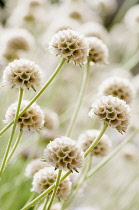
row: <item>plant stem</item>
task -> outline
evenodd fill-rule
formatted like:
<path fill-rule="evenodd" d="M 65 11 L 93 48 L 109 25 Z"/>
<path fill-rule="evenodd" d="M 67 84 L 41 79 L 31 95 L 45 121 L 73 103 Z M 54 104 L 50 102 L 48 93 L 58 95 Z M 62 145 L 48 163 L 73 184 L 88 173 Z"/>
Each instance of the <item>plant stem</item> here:
<path fill-rule="evenodd" d="M 101 137 L 102 137 L 106 130 L 108 126 L 108 124 L 103 124 L 102 130 L 101 131 L 99 135 L 93 142 L 90 146 L 86 151 L 84 154 L 84 157 L 88 156 L 88 155 L 92 150 L 98 143 Z"/>
<path fill-rule="evenodd" d="M 12 157 L 21 139 L 23 132 L 23 130 L 21 129 L 18 136 L 16 141 L 12 149 L 12 150 L 9 155 L 6 161 L 6 164 L 8 164 L 8 163 Z"/>
<path fill-rule="evenodd" d="M 54 72 L 46 83 L 42 88 L 37 94 L 30 102 L 19 114 L 18 118 L 22 116 L 29 107 L 38 99 L 50 84 L 56 76 L 61 69 L 64 64 L 66 60 L 63 58 L 62 58 L 60 62 Z M 1 130 L 0 135 L 0 136 L 4 133 L 5 133 L 8 128 L 14 123 L 14 120 L 12 121 L 5 127 Z"/>
<path fill-rule="evenodd" d="M 85 68 L 84 73 L 81 86 L 79 95 L 77 101 L 74 112 L 73 113 L 72 117 L 70 121 L 69 126 L 66 133 L 66 136 L 70 136 L 71 133 L 75 124 L 77 118 L 81 105 L 83 98 L 87 83 L 89 71 L 90 66 L 90 62 L 88 61 L 87 60 L 86 70 Z"/>
<path fill-rule="evenodd" d="M 60 181 L 61 173 L 62 175 L 62 170 L 59 170 L 58 173 L 55 186 L 54 190 L 51 197 L 50 201 L 48 205 L 47 210 L 50 210 L 51 207 L 56 194 Z"/>
<path fill-rule="evenodd" d="M 130 58 L 132 59 L 130 59 L 124 64 L 123 65 L 124 68 L 128 70 L 126 71 L 131 71 L 134 66 L 138 64 L 139 60 L 138 57 L 139 59 L 139 51 L 138 51 Z"/>
<path fill-rule="evenodd" d="M 1 176 L 5 167 L 6 162 L 10 148 L 12 143 L 16 127 L 17 122 L 18 120 L 18 116 L 20 109 L 21 104 L 23 96 L 23 92 L 24 92 L 22 88 L 20 88 L 19 93 L 18 103 L 16 112 L 15 117 L 15 119 L 13 121 L 14 124 L 13 125 L 12 132 L 7 146 L 4 156 L 1 166 L 0 171 L 0 176 Z"/>
<path fill-rule="evenodd" d="M 48 203 L 49 199 L 49 197 L 46 197 L 45 202 L 44 200 L 44 205 L 42 210 L 46 210 L 46 207 Z"/>
<path fill-rule="evenodd" d="M 109 155 L 105 158 L 91 171 L 90 172 L 87 177 L 88 178 L 90 178 L 92 176 L 100 169 L 110 160 L 122 149 L 125 145 L 129 142 L 139 133 L 139 129 L 138 129 L 134 131 L 129 138 L 126 139 L 117 146 Z"/>

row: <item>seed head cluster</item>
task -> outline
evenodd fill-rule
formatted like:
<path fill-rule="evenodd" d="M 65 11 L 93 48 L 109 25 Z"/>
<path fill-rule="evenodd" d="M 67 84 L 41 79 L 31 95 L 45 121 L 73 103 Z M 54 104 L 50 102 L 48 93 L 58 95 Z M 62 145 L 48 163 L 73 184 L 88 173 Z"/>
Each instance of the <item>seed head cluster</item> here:
<path fill-rule="evenodd" d="M 19 117 L 18 121 L 18 125 L 19 123 L 21 129 L 26 130 L 30 130 L 32 131 L 37 130 L 43 127 L 44 123 L 44 116 L 43 112 L 40 107 L 36 104 L 33 104 L 33 105 L 29 107 L 21 117 Z M 17 102 L 13 104 L 8 108 L 8 109 L 5 116 L 6 120 L 7 123 L 11 122 L 14 119 L 17 108 Z M 29 103 L 29 101 L 23 100 L 20 111 L 22 111 Z"/>
<path fill-rule="evenodd" d="M 79 147 L 75 141 L 65 136 L 64 136 L 60 138 L 57 138 L 53 141 L 49 143 L 47 147 L 44 151 L 44 156 L 47 162 L 49 163 L 56 168 L 66 170 L 75 170 L 82 167 L 83 160 L 84 158 L 82 149 Z"/>
<path fill-rule="evenodd" d="M 32 191 L 34 191 L 40 193 L 44 192 L 47 189 L 52 185 L 55 183 L 57 176 L 57 171 L 55 171 L 53 167 L 48 167 L 41 169 L 36 173 L 35 173 L 32 184 Z M 62 181 L 59 186 L 57 192 L 56 196 L 60 199 L 66 199 L 69 194 L 70 194 L 71 188 L 71 182 L 68 177 Z"/>
<path fill-rule="evenodd" d="M 35 90 L 36 87 L 40 86 L 42 79 L 42 74 L 39 66 L 37 65 L 33 62 L 29 60 L 25 59 L 21 59 L 19 60 L 15 60 L 8 65 L 5 69 L 3 73 L 3 79 L 6 84 L 13 87 L 22 88 L 26 88 L 30 89 L 31 88 Z"/>
<path fill-rule="evenodd" d="M 51 52 L 61 56 L 67 60 L 78 64 L 83 64 L 87 59 L 87 57 L 89 49 L 88 43 L 83 35 L 81 35 L 75 31 L 68 29 L 66 30 L 60 31 L 53 36 L 49 44 L 49 47 Z"/>
<path fill-rule="evenodd" d="M 130 109 L 126 102 L 116 97 L 110 95 L 108 96 L 103 96 L 95 102 L 92 104 L 92 108 L 90 112 L 89 113 L 89 117 L 98 119 L 109 125 L 114 128 L 116 128 L 120 133 L 125 132 L 129 124 L 130 120 Z"/>

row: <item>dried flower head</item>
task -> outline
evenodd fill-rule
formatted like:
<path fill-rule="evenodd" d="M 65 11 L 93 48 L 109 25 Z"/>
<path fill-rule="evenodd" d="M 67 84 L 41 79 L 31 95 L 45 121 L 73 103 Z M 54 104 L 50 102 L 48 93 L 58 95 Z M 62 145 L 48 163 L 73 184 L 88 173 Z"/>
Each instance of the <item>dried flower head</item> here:
<path fill-rule="evenodd" d="M 83 160 L 84 158 L 82 149 L 79 147 L 75 141 L 65 136 L 64 136 L 60 138 L 57 138 L 53 141 L 49 143 L 47 147 L 44 151 L 44 157 L 45 157 L 47 162 L 54 166 L 56 168 L 62 169 L 65 170 L 76 170 L 76 168 L 78 168 L 82 167 Z"/>
<path fill-rule="evenodd" d="M 49 44 L 49 49 L 50 47 L 51 52 L 61 56 L 67 60 L 78 64 L 83 64 L 87 59 L 87 57 L 89 49 L 88 44 L 84 36 L 82 35 L 81 35 L 75 31 L 68 29 L 66 30 L 60 31 L 53 36 Z"/>
<path fill-rule="evenodd" d="M 27 166 L 25 170 L 25 176 L 28 177 L 33 177 L 35 173 L 39 171 L 41 169 L 47 167 L 51 167 L 49 166 L 51 165 L 46 162 L 44 162 L 39 159 L 35 159 L 31 161 Z"/>
<path fill-rule="evenodd" d="M 90 47 L 88 58 L 91 62 L 103 64 L 107 64 L 108 62 L 108 55 L 109 55 L 107 46 L 99 39 L 95 37 L 90 37 L 92 38 L 87 38 L 87 40 L 89 44 L 89 49 Z"/>
<path fill-rule="evenodd" d="M 40 107 L 36 104 L 34 104 L 30 106 L 20 118 L 19 116 L 18 123 L 23 130 L 27 130 L 27 129 L 32 131 L 37 130 L 43 127 L 44 123 L 44 116 L 43 112 Z M 17 102 L 13 104 L 8 108 L 8 109 L 5 116 L 6 120 L 7 123 L 11 122 L 14 119 L 17 107 Z M 29 103 L 30 102 L 25 100 L 23 101 L 22 102 L 20 111 L 22 111 Z"/>
<path fill-rule="evenodd" d="M 86 151 L 98 136 L 100 132 L 101 131 L 93 129 L 91 130 L 87 130 L 80 135 L 78 139 L 78 144 L 82 147 L 83 151 Z M 111 147 L 111 142 L 109 138 L 105 133 L 101 138 L 97 145 L 94 148 L 91 153 L 92 156 L 95 156 L 102 157 L 107 155 Z"/>
<path fill-rule="evenodd" d="M 43 110 L 45 118 L 45 120 L 44 127 L 51 130 L 57 129 L 59 125 L 59 119 L 57 113 L 50 109 L 46 108 L 43 109 Z"/>
<path fill-rule="evenodd" d="M 90 112 L 89 113 L 89 117 L 98 119 L 109 125 L 114 128 L 116 128 L 120 133 L 125 132 L 129 124 L 130 120 L 130 109 L 126 102 L 116 97 L 110 95 L 108 96 L 103 96 L 95 102 L 92 104 L 92 108 Z"/>
<path fill-rule="evenodd" d="M 6 84 L 12 86 L 12 87 L 23 88 L 33 88 L 35 91 L 35 87 L 40 86 L 42 78 L 41 71 L 38 65 L 37 65 L 33 62 L 29 60 L 25 59 L 21 59 L 19 60 L 15 60 L 8 65 L 5 69 L 3 73 L 3 79 Z"/>
<path fill-rule="evenodd" d="M 106 95 L 104 96 L 111 95 L 117 97 L 123 100 L 127 103 L 131 103 L 134 97 L 135 92 L 134 89 L 134 88 L 128 79 L 124 79 L 119 77 L 111 77 L 109 78 L 103 82 L 99 89 L 100 96 L 101 95 Z"/>
<path fill-rule="evenodd" d="M 52 185 L 55 183 L 57 176 L 57 171 L 55 171 L 53 167 L 48 167 L 41 169 L 36 173 L 35 173 L 32 184 L 32 191 L 34 191 L 40 193 L 41 193 L 47 189 Z M 70 194 L 71 188 L 71 183 L 68 177 L 66 179 L 61 182 L 59 186 L 56 194 L 58 198 L 62 199 L 66 199 L 69 194 Z"/>

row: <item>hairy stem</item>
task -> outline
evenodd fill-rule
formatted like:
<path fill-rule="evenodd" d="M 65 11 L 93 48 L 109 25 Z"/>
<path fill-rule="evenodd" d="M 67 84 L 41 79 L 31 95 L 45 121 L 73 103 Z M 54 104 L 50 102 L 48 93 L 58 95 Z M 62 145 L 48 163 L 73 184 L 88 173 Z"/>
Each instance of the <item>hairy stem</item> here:
<path fill-rule="evenodd" d="M 13 121 L 13 124 L 14 122 L 11 134 L 6 150 L 3 158 L 0 170 L 0 176 L 1 176 L 5 167 L 6 162 L 9 152 L 13 139 L 17 123 L 18 119 L 18 115 L 19 113 L 22 100 L 23 96 L 23 92 L 24 92 L 22 88 L 20 88 L 19 93 L 18 103 L 16 112 L 15 117 L 15 118 Z"/>
<path fill-rule="evenodd" d="M 65 60 L 63 57 L 60 62 L 54 72 L 46 83 L 42 88 L 37 94 L 30 102 L 19 114 L 18 118 L 23 115 L 28 108 L 38 99 L 50 84 L 56 76 L 61 69 L 65 62 Z M 10 128 L 10 127 L 14 122 L 14 120 L 12 121 L 5 127 L 0 131 L 0 136 L 4 133 L 5 133 L 8 128 Z"/>
<path fill-rule="evenodd" d="M 75 124 L 77 118 L 82 102 L 83 98 L 87 83 L 89 71 L 90 63 L 91 62 L 87 61 L 86 70 L 85 68 L 84 73 L 81 86 L 79 95 L 77 101 L 74 112 L 73 113 L 72 117 L 70 121 L 69 126 L 66 133 L 66 136 L 70 136 L 71 133 Z"/>

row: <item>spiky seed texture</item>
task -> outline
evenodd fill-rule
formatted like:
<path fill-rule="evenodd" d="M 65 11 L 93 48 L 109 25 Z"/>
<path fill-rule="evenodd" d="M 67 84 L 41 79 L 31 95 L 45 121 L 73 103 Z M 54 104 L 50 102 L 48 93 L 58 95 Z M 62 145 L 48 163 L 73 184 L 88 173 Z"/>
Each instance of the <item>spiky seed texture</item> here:
<path fill-rule="evenodd" d="M 44 116 L 43 112 L 40 107 L 35 103 L 33 104 L 32 104 L 18 120 L 18 124 L 19 124 L 21 129 L 26 130 L 32 130 L 30 131 L 38 130 L 42 128 L 44 124 Z M 5 119 L 6 123 L 7 123 L 11 122 L 14 119 L 17 108 L 17 102 L 13 104 L 8 108 L 8 109 L 5 116 L 6 120 Z M 21 106 L 20 111 L 22 111 L 29 103 L 29 101 L 23 100 Z"/>
<path fill-rule="evenodd" d="M 44 162 L 39 159 L 35 159 L 31 161 L 26 167 L 25 172 L 25 176 L 28 177 L 33 177 L 35 173 L 39 171 L 41 169 L 47 167 L 51 167 L 51 165 L 46 162 Z"/>
<path fill-rule="evenodd" d="M 94 102 L 91 107 L 92 107 L 90 112 L 89 113 L 89 117 L 96 119 L 98 119 L 101 121 L 102 121 L 112 127 L 117 129 L 120 133 L 126 132 L 126 130 L 130 122 L 131 113 L 130 110 L 129 106 L 126 103 L 126 102 L 116 97 L 110 95 L 108 96 L 103 96 L 99 99 Z"/>
<path fill-rule="evenodd" d="M 87 38 L 86 38 L 89 44 L 89 53 L 88 57 L 89 61 L 98 64 L 96 63 L 102 64 L 106 64 L 108 63 L 108 59 L 109 55 L 107 46 L 102 42 L 103 41 L 95 37 L 89 37 Z"/>
<path fill-rule="evenodd" d="M 67 60 L 68 61 L 74 62 L 76 64 L 83 64 L 87 59 L 89 48 L 88 43 L 83 35 L 81 35 L 77 32 L 69 29 L 65 30 L 60 31 L 54 35 L 49 43 L 49 48 L 51 52 L 61 56 Z"/>
<path fill-rule="evenodd" d="M 105 133 L 101 138 L 97 145 L 94 148 L 91 153 L 92 156 L 102 157 L 107 155 L 109 153 L 111 146 L 112 145 L 110 140 L 108 136 Z M 86 151 L 98 136 L 100 132 L 99 130 L 91 129 L 92 130 L 87 130 L 82 133 L 79 137 L 78 140 L 78 144 L 82 147 L 83 151 Z"/>
<path fill-rule="evenodd" d="M 45 108 L 43 110 L 45 118 L 45 121 L 44 126 L 46 129 L 55 130 L 57 129 L 59 125 L 59 121 L 58 114 L 51 109 Z"/>
<path fill-rule="evenodd" d="M 119 98 L 123 100 L 128 104 L 130 104 L 132 102 L 135 95 L 135 89 L 132 85 L 132 84 L 128 79 L 124 79 L 119 77 L 111 77 L 107 79 L 101 84 L 101 85 L 99 89 L 99 93 L 102 97 L 102 95 L 108 96 L 106 95 L 111 95 Z"/>
<path fill-rule="evenodd" d="M 57 138 L 53 141 L 49 143 L 44 151 L 44 156 L 47 162 L 49 163 L 56 168 L 66 170 L 75 170 L 82 167 L 83 160 L 84 158 L 82 148 L 77 145 L 76 141 L 73 140 L 65 136 L 61 136 L 63 137 Z"/>
<path fill-rule="evenodd" d="M 35 90 L 36 87 L 40 86 L 42 79 L 42 73 L 39 66 L 37 65 L 32 61 L 25 59 L 18 59 L 20 60 L 15 60 L 8 65 L 5 69 L 3 73 L 3 79 L 6 84 L 13 87 L 20 88 L 31 88 Z"/>
<path fill-rule="evenodd" d="M 36 173 L 35 173 L 32 184 L 32 191 L 34 191 L 40 193 L 41 193 L 47 189 L 52 185 L 55 183 L 57 176 L 58 172 L 52 167 L 47 167 L 42 169 L 41 169 Z M 56 196 L 60 199 L 66 199 L 69 194 L 70 194 L 71 188 L 71 182 L 68 177 L 62 181 L 59 186 L 57 192 Z"/>

